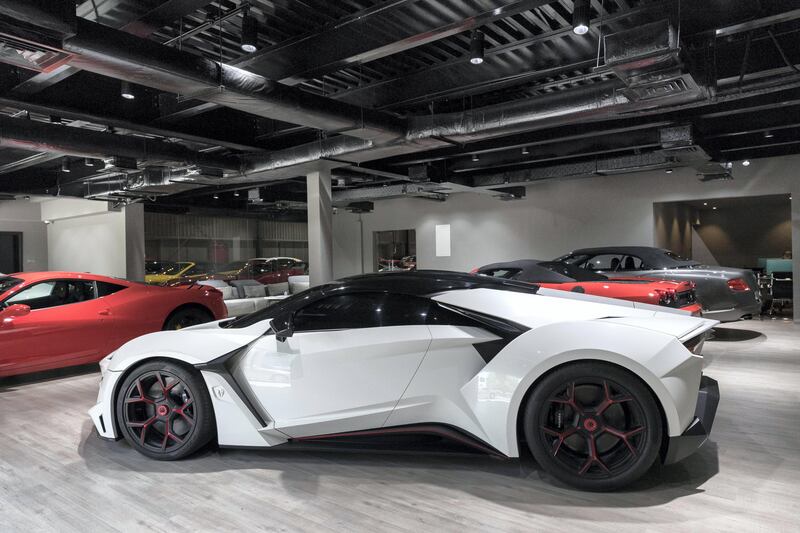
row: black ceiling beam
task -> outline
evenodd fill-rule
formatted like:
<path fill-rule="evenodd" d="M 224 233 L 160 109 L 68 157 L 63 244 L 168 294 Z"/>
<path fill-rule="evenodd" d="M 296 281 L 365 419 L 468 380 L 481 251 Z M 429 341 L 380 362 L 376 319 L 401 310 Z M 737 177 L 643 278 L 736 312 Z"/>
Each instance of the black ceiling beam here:
<path fill-rule="evenodd" d="M 155 8 L 144 13 L 133 13 L 131 19 L 125 18 L 119 18 L 120 14 L 124 17 L 131 15 L 128 10 L 118 10 L 118 2 L 103 2 L 96 6 L 94 1 L 89 0 L 80 5 L 78 9 L 78 15 L 87 18 L 98 19 L 106 24 L 141 37 L 147 37 L 165 25 L 208 4 L 209 0 L 168 0 Z M 15 95 L 22 96 L 35 94 L 77 73 L 80 69 L 69 65 L 65 65 L 50 72 L 38 74 L 16 86 L 11 92 Z M 103 15 L 113 13 L 114 17 L 103 21 Z M 8 0 L 14 4 L 26 4 L 21 0 Z M 47 3 L 51 0 L 41 0 Z M 66 2 L 73 5 L 75 2 Z M 73 7 L 73 16 L 75 11 Z"/>
<path fill-rule="evenodd" d="M 596 40 L 596 36 L 591 34 L 599 27 L 610 25 L 630 17 L 653 11 L 660 11 L 673 2 L 659 2 L 648 4 L 603 18 L 597 18 L 590 23 L 593 31 L 582 37 L 574 35 L 571 25 L 527 38 L 513 41 L 507 44 L 490 48 L 484 51 L 484 62 L 478 69 L 469 62 L 470 58 L 468 54 L 390 79 L 382 80 L 356 88 L 342 91 L 332 94 L 332 98 L 355 103 L 360 102 L 369 102 L 371 106 L 378 108 L 391 107 L 411 103 L 431 97 L 440 97 L 457 93 L 464 85 L 462 79 L 475 80 L 472 85 L 489 85 L 493 83 L 505 81 L 503 76 L 499 76 L 491 69 L 491 58 L 500 55 L 563 38 Z M 535 75 L 537 70 L 532 67 L 531 72 Z"/>
<path fill-rule="evenodd" d="M 72 120 L 80 120 L 100 125 L 104 125 L 131 131 L 167 138 L 178 138 L 194 143 L 212 146 L 219 146 L 235 150 L 248 152 L 264 150 L 257 146 L 231 142 L 220 139 L 209 138 L 204 136 L 148 125 L 136 123 L 114 116 L 93 113 L 71 108 L 9 98 L 0 97 L 0 105 L 28 111 L 44 115 L 53 115 Z"/>
<path fill-rule="evenodd" d="M 372 61 L 442 39 L 549 3 L 554 0 L 505 0 L 491 10 L 477 11 L 470 17 L 412 35 L 398 35 L 381 26 L 387 31 L 375 31 L 375 27 L 380 24 L 380 19 L 416 0 L 394 0 L 355 14 L 316 34 L 302 36 L 239 58 L 228 64 L 255 72 L 269 79 L 292 85 L 346 66 Z M 194 115 L 214 108 L 202 103 L 184 109 L 174 117 L 177 121 L 188 113 Z"/>

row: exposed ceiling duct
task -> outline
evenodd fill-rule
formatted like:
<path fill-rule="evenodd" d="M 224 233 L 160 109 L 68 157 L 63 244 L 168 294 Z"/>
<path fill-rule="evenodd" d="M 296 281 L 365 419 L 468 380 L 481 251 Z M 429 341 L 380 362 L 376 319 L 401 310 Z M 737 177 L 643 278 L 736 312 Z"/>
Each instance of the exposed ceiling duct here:
<path fill-rule="evenodd" d="M 119 135 L 34 121 L 21 118 L 0 117 L 0 146 L 40 152 L 52 152 L 81 157 L 102 158 L 111 155 L 127 157 L 142 161 L 155 161 L 194 165 L 232 170 L 238 170 L 235 159 L 193 151 L 180 144 L 160 141 L 139 137 Z"/>
<path fill-rule="evenodd" d="M 255 115 L 327 131 L 333 131 L 361 138 L 386 141 L 403 135 L 402 123 L 390 115 L 339 102 L 285 86 L 245 70 L 213 61 L 83 19 L 77 19 L 77 35 L 64 40 L 63 49 L 75 55 L 69 63 L 81 69 L 178 94 L 186 98 L 215 103 Z"/>
<path fill-rule="evenodd" d="M 603 120 L 640 110 L 695 101 L 708 96 L 708 92 L 698 84 L 691 75 L 683 72 L 675 29 L 664 20 L 630 30 L 607 36 L 605 40 L 605 64 L 617 76 L 604 82 L 564 91 L 557 91 L 534 98 L 461 112 L 415 117 L 411 118 L 407 135 L 408 140 L 442 137 L 459 142 L 471 142 L 491 137 L 570 123 L 581 120 Z"/>

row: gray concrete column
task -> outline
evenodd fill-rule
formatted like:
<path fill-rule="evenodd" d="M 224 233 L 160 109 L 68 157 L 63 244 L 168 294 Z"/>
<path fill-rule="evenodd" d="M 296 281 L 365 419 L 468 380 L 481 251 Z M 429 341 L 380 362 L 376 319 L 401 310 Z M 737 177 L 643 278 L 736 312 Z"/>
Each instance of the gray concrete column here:
<path fill-rule="evenodd" d="M 329 169 L 310 173 L 306 176 L 307 184 L 308 229 L 309 272 L 311 286 L 323 284 L 333 279 L 333 248 L 331 186 L 331 177 Z"/>
<path fill-rule="evenodd" d="M 800 191 L 796 190 L 790 195 L 791 201 L 791 218 L 793 274 L 792 272 L 793 286 L 793 319 L 795 323 L 800 323 Z M 800 189 L 800 187 L 795 186 L 796 189 Z"/>

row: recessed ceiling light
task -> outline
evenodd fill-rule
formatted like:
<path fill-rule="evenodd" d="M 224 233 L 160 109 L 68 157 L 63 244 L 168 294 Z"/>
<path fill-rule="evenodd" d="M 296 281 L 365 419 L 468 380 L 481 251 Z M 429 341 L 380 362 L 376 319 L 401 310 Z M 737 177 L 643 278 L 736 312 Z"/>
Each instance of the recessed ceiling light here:
<path fill-rule="evenodd" d="M 769 130 L 768 130 L 764 132 L 764 138 L 773 138 L 774 136 L 774 134 Z"/>
<path fill-rule="evenodd" d="M 572 19 L 573 27 L 573 32 L 578 35 L 583 35 L 587 33 L 589 29 L 590 18 L 591 14 L 590 9 L 589 0 L 575 0 Z"/>
<path fill-rule="evenodd" d="M 479 161 L 479 157 L 478 154 L 473 154 L 472 156 L 472 160 L 473 162 L 477 162 Z"/>
<path fill-rule="evenodd" d="M 709 204 L 707 202 L 703 202 L 703 205 L 706 206 Z"/>
<path fill-rule="evenodd" d="M 122 80 L 120 94 L 122 98 L 130 100 L 135 99 L 135 96 L 131 89 L 130 82 Z"/>
<path fill-rule="evenodd" d="M 470 44 L 470 63 L 478 65 L 484 62 L 484 49 L 485 45 L 483 33 L 477 30 L 473 30 L 471 35 Z"/>
<path fill-rule="evenodd" d="M 742 161 L 742 165 L 746 167 L 750 165 L 750 161 L 746 159 Z"/>
<path fill-rule="evenodd" d="M 712 208 L 713 210 L 717 210 L 717 206 L 713 206 Z"/>
<path fill-rule="evenodd" d="M 528 147 L 523 147 L 521 152 L 523 156 L 524 155 L 528 155 L 530 153 Z"/>
<path fill-rule="evenodd" d="M 240 195 L 239 191 L 235 191 L 234 194 L 235 197 L 239 197 Z"/>
<path fill-rule="evenodd" d="M 669 168 L 665 170 L 665 173 L 670 174 L 673 172 L 673 169 Z"/>
<path fill-rule="evenodd" d="M 241 48 L 244 52 L 251 53 L 257 51 L 259 27 L 257 19 L 249 13 L 249 8 L 244 9 L 242 23 Z"/>
<path fill-rule="evenodd" d="M 213 197 L 213 199 L 217 200 L 219 199 L 219 195 L 218 194 L 214 194 Z"/>

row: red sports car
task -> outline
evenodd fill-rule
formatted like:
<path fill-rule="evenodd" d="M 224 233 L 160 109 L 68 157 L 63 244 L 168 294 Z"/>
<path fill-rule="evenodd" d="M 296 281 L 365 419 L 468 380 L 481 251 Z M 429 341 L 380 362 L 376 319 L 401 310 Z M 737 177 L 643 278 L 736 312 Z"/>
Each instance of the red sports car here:
<path fill-rule="evenodd" d="M 0 276 L 0 377 L 75 365 L 97 362 L 129 340 L 144 334 L 161 330 L 176 329 L 224 318 L 228 315 L 220 292 L 208 286 L 198 285 L 176 288 L 157 287 L 98 275 L 62 272 L 36 272 Z"/>
<path fill-rule="evenodd" d="M 682 309 L 698 317 L 703 307 L 697 302 L 693 283 L 685 281 L 672 281 L 642 277 L 608 278 L 602 275 L 563 263 L 532 260 L 520 260 L 504 263 L 496 263 L 473 269 L 473 273 L 534 283 L 547 288 L 590 294 Z"/>

